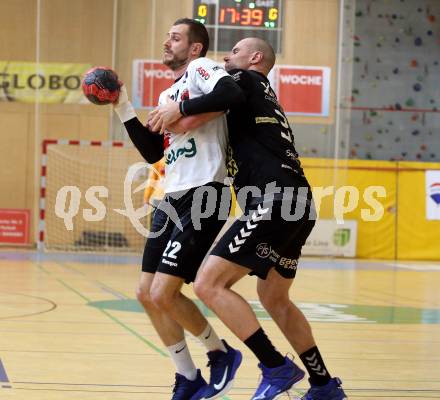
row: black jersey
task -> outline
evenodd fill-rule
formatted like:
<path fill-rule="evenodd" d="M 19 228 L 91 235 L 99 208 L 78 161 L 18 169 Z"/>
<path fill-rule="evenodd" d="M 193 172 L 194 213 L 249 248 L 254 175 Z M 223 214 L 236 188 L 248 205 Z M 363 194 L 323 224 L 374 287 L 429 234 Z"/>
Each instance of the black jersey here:
<path fill-rule="evenodd" d="M 228 71 L 245 94 L 247 98 L 245 104 L 238 107 L 231 108 L 227 117 L 229 132 L 229 137 L 232 155 L 236 165 L 234 177 L 234 185 L 237 190 L 244 186 L 256 186 L 262 190 L 271 182 L 276 182 L 278 187 L 294 186 L 292 187 L 308 186 L 294 144 L 294 137 L 288 121 L 266 76 L 255 71 L 236 70 Z"/>

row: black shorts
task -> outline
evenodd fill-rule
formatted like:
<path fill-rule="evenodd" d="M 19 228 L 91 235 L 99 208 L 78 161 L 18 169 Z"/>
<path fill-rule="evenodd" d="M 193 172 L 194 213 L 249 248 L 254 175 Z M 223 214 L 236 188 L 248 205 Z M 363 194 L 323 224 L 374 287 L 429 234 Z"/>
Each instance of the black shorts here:
<path fill-rule="evenodd" d="M 211 183 L 201 187 L 191 189 L 177 199 L 175 195 L 166 195 L 154 213 L 150 235 L 147 239 L 145 246 L 142 263 L 142 271 L 153 273 L 157 271 L 182 278 L 188 283 L 194 281 L 198 270 L 203 260 L 221 229 L 229 213 L 230 201 L 230 188 L 219 183 Z M 199 214 L 207 210 L 208 203 L 213 212 L 205 218 Z M 205 193 L 203 189 L 210 190 L 210 194 Z M 228 199 L 229 192 L 229 203 L 224 199 Z"/>
<path fill-rule="evenodd" d="M 287 279 L 295 278 L 298 261 L 301 254 L 301 250 L 313 228 L 315 223 L 315 212 L 313 206 L 313 201 L 310 199 L 298 207 L 300 218 L 294 217 L 295 213 L 292 210 L 291 217 L 285 218 L 287 207 L 295 208 L 296 204 L 285 205 L 283 210 L 283 202 L 275 200 L 267 207 L 262 202 L 247 207 L 244 213 L 246 217 L 236 220 L 220 239 L 211 253 L 252 270 L 251 275 L 256 275 L 265 280 L 270 269 L 274 267 L 281 276 Z"/>

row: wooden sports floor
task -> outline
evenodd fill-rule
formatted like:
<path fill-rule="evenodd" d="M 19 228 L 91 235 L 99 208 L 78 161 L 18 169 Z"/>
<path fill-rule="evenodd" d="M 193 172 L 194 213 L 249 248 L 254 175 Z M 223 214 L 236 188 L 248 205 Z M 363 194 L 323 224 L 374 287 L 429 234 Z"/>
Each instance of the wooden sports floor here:
<path fill-rule="evenodd" d="M 14 252 L 3 250 L 0 254 L 0 399 L 37 400 L 155 400 L 170 399 L 174 374 L 171 362 L 164 347 L 134 299 L 134 289 L 138 280 L 140 257 L 45 254 L 30 252 Z M 301 261 L 292 296 L 311 321 L 318 344 L 332 374 L 341 377 L 349 399 L 440 399 L 440 263 L 403 263 L 344 260 L 305 259 Z M 238 372 L 235 387 L 224 399 L 250 399 L 259 379 L 258 364 L 250 353 L 208 310 L 204 309 L 213 325 L 224 338 L 244 352 L 244 362 Z M 237 285 L 237 290 L 249 300 L 275 344 L 286 354 L 291 351 L 283 337 L 256 300 L 255 280 L 250 277 Z M 203 348 L 190 336 L 190 346 L 196 363 L 206 372 L 206 358 Z M 305 379 L 293 393 L 298 396 L 307 388 Z M 188 286 L 185 291 L 191 297 L 196 297 Z"/>

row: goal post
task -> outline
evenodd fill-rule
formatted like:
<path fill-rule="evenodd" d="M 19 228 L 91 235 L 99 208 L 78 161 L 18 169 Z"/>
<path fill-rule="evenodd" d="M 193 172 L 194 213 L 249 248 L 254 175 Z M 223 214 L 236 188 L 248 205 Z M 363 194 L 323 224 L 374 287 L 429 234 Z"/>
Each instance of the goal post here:
<path fill-rule="evenodd" d="M 140 168 L 127 187 L 126 179 L 129 166 L 144 161 L 131 143 L 112 141 L 58 140 L 45 140 L 42 144 L 38 248 L 44 250 L 73 251 L 90 251 L 139 253 L 144 247 L 145 237 L 137 231 L 130 219 L 123 212 L 127 207 L 127 197 L 134 210 L 144 207 L 142 184 L 144 187 L 150 170 L 145 162 L 145 168 Z M 145 227 L 147 216 L 140 221 Z"/>

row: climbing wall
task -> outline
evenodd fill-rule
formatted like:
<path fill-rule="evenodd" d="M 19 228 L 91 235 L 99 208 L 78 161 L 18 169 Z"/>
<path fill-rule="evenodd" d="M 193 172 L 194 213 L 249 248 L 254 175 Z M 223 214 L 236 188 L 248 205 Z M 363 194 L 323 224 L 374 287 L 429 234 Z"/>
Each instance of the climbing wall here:
<path fill-rule="evenodd" d="M 353 33 L 352 38 L 354 47 L 352 63 L 353 67 L 352 96 L 346 103 L 351 109 L 351 125 L 349 141 L 349 156 L 353 158 L 370 159 L 440 161 L 440 0 L 358 0 L 355 4 Z"/>

